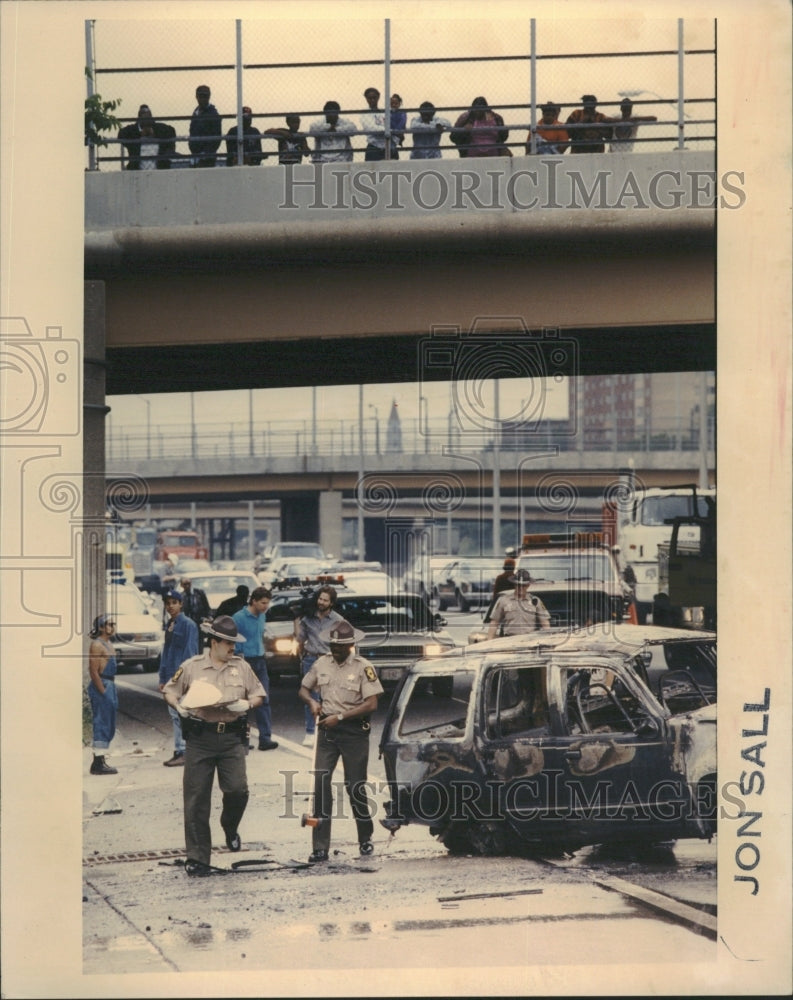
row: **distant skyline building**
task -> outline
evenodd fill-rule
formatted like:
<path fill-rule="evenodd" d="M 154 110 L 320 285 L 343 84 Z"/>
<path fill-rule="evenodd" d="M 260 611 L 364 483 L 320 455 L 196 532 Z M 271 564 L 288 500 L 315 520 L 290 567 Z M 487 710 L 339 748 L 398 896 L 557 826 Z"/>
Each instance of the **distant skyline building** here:
<path fill-rule="evenodd" d="M 696 448 L 698 444 L 701 379 L 699 373 L 675 372 L 587 376 L 570 381 L 570 413 L 578 413 L 584 448 L 616 447 L 621 450 L 652 446 L 676 448 Z M 715 404 L 715 379 L 713 373 L 707 373 L 706 407 L 711 428 Z"/>

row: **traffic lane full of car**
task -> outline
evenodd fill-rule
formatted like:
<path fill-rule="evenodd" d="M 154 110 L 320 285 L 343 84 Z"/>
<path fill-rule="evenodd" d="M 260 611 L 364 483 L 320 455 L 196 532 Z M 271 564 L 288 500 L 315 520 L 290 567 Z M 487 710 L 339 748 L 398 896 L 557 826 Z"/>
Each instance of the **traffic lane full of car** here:
<path fill-rule="evenodd" d="M 123 672 L 142 664 L 145 672 L 157 671 L 164 643 L 164 632 L 160 608 L 158 602 L 148 597 L 133 584 L 121 581 L 107 584 L 105 613 L 112 615 L 116 625 L 113 642 L 118 669 Z"/>
<path fill-rule="evenodd" d="M 364 634 L 357 647 L 359 653 L 371 661 L 383 686 L 393 686 L 417 658 L 442 654 L 458 644 L 445 627 L 447 623 L 419 594 L 404 594 L 394 586 L 385 586 L 380 574 L 362 574 L 357 583 L 351 578 L 349 584 L 334 584 L 337 594 L 336 611 Z M 271 676 L 300 675 L 300 664 L 294 630 L 295 618 L 307 611 L 316 586 L 300 588 L 289 588 L 274 592 L 270 606 L 266 614 L 265 649 L 268 672 Z"/>
<path fill-rule="evenodd" d="M 394 831 L 408 823 L 423 824 L 451 850 L 487 854 L 519 852 L 534 848 L 569 850 L 592 843 L 652 843 L 690 837 L 710 839 L 716 830 L 716 634 L 646 626 L 606 624 L 597 629 L 562 630 L 490 640 L 414 664 L 393 697 L 385 719 L 380 744 L 391 795 L 383 825 Z M 439 678 L 451 686 L 451 697 L 436 698 L 432 689 Z"/>

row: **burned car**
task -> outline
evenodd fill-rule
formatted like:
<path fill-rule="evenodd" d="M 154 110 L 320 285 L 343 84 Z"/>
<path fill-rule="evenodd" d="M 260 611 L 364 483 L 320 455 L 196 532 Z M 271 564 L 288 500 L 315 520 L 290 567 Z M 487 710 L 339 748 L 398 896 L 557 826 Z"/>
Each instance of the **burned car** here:
<path fill-rule="evenodd" d="M 390 794 L 382 824 L 393 832 L 408 823 L 422 823 L 452 852 L 495 854 L 534 850 L 573 850 L 583 845 L 611 842 L 650 843 L 688 837 L 710 838 L 715 831 L 716 751 L 716 634 L 605 622 L 593 628 L 494 639 L 415 664 L 390 702 L 380 743 Z M 430 692 L 439 678 L 451 688 L 450 698 L 439 698 Z"/>
<path fill-rule="evenodd" d="M 335 581 L 331 584 L 337 592 L 336 611 L 365 635 L 357 645 L 358 652 L 371 661 L 384 687 L 393 687 L 418 658 L 437 656 L 455 647 L 455 641 L 445 628 L 445 620 L 433 610 L 421 595 L 402 592 L 397 585 L 381 579 L 350 577 L 349 584 Z M 306 611 L 319 584 L 315 586 L 295 589 L 274 590 L 271 603 L 266 615 L 265 650 L 268 672 L 273 676 L 290 673 L 299 676 L 300 671 L 293 625 L 295 618 Z"/>

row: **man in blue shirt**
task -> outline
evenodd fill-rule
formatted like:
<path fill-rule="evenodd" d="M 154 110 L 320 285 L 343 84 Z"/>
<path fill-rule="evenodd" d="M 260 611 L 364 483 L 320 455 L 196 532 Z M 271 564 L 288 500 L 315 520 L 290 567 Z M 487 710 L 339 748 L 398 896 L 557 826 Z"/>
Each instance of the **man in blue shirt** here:
<path fill-rule="evenodd" d="M 199 636 L 197 624 L 183 613 L 183 593 L 173 590 L 166 593 L 164 600 L 165 610 L 169 617 L 165 630 L 165 641 L 160 660 L 159 675 L 159 690 L 162 692 L 167 682 L 171 679 L 183 662 L 199 653 Z M 174 755 L 163 764 L 170 767 L 184 765 L 185 742 L 182 734 L 180 716 L 176 710 L 168 706 L 168 710 L 172 720 L 174 737 Z"/>
<path fill-rule="evenodd" d="M 266 664 L 263 634 L 265 625 L 265 615 L 271 599 L 271 593 L 266 587 L 257 587 L 250 594 L 248 604 L 232 616 L 239 633 L 247 638 L 244 643 L 239 641 L 235 647 L 235 652 L 243 657 L 249 664 L 264 688 L 266 697 L 260 706 L 253 710 L 259 734 L 258 749 L 263 751 L 276 748 L 279 744 L 272 739 L 271 709 L 269 699 L 269 678 Z"/>

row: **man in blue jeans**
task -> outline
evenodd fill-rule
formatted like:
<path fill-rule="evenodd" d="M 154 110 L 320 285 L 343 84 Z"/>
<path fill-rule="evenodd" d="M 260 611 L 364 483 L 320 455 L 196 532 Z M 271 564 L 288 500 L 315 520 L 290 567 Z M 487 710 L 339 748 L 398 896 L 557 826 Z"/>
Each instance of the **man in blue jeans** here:
<path fill-rule="evenodd" d="M 265 615 L 271 599 L 271 593 L 266 587 L 256 587 L 249 596 L 248 604 L 232 616 L 239 633 L 245 637 L 245 641 L 236 643 L 235 653 L 242 656 L 250 665 L 265 691 L 265 698 L 259 707 L 253 709 L 259 735 L 258 740 L 258 749 L 264 751 L 276 748 L 279 744 L 272 740 L 271 708 L 269 698 L 269 677 L 266 664 L 263 634 L 265 626 Z"/>
<path fill-rule="evenodd" d="M 199 636 L 197 624 L 183 612 L 183 594 L 175 589 L 165 593 L 164 604 L 168 619 L 165 629 L 165 641 L 160 660 L 159 675 L 159 691 L 163 691 L 164 687 L 174 675 L 183 662 L 199 653 Z M 176 710 L 169 705 L 168 710 L 172 720 L 174 737 L 174 752 L 171 758 L 163 763 L 165 767 L 184 766 L 185 743 L 181 729 L 181 719 Z"/>
<path fill-rule="evenodd" d="M 341 615 L 333 609 L 338 596 L 334 587 L 325 585 L 316 590 L 307 614 L 295 621 L 295 636 L 298 641 L 301 664 L 301 677 L 305 677 L 318 657 L 330 651 L 328 636 L 331 629 L 336 623 L 343 620 Z M 307 704 L 305 708 L 305 736 L 303 742 L 305 746 L 313 745 L 315 730 L 315 715 Z M 319 696 L 312 693 L 312 697 L 319 701 Z"/>

